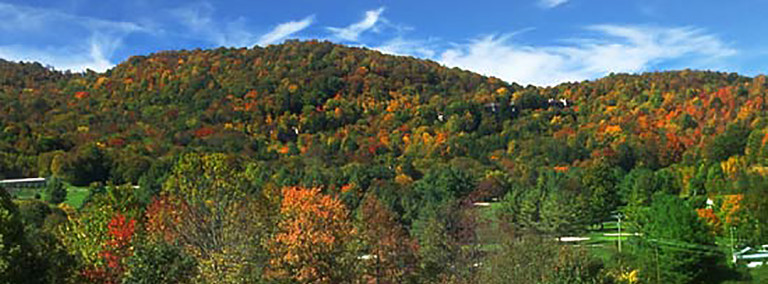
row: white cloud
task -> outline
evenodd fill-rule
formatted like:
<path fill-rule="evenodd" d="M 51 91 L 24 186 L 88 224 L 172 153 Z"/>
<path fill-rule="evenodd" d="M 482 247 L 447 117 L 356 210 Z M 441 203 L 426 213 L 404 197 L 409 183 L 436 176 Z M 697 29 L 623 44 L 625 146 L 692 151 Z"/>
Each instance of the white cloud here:
<path fill-rule="evenodd" d="M 6 45 L 0 46 L 0 57 L 9 60 L 30 62 L 34 61 L 53 66 L 58 70 L 70 70 L 76 72 L 81 72 L 89 69 L 98 72 L 103 72 L 115 65 L 109 59 L 115 49 L 122 45 L 121 39 L 99 34 L 94 34 L 85 44 L 81 45 L 62 47 L 48 47 L 38 48 L 21 45 Z"/>
<path fill-rule="evenodd" d="M 376 24 L 382 19 L 381 16 L 385 9 L 382 7 L 375 10 L 366 11 L 364 19 L 362 21 L 355 23 L 343 28 L 339 28 L 329 27 L 327 28 L 335 37 L 343 40 L 356 42 L 362 33 L 375 27 Z"/>
<path fill-rule="evenodd" d="M 207 41 L 217 46 L 236 47 L 252 45 L 257 40 L 257 36 L 248 30 L 245 26 L 245 19 L 241 17 L 235 20 L 218 22 L 214 20 L 213 15 L 215 8 L 211 3 L 203 1 L 194 3 L 172 10 L 170 14 L 179 20 L 179 22 L 188 29 L 186 36 Z"/>
<path fill-rule="evenodd" d="M 567 3 L 570 0 L 539 0 L 539 5 L 544 8 L 551 9 L 549 8 L 554 8 L 563 4 Z"/>
<path fill-rule="evenodd" d="M 0 2 L 0 30 L 17 33 L 22 32 L 38 32 L 42 29 L 52 29 L 57 30 L 68 27 L 77 26 L 89 29 L 103 29 L 127 32 L 134 32 L 138 31 L 147 32 L 151 32 L 132 22 L 112 21 L 69 14 L 54 10 L 45 9 L 9 4 Z"/>
<path fill-rule="evenodd" d="M 430 41 L 410 40 L 403 39 L 402 37 L 397 37 L 385 42 L 381 45 L 371 48 L 382 52 L 395 55 L 420 57 L 425 58 L 433 58 L 436 54 L 435 49 L 431 47 Z"/>
<path fill-rule="evenodd" d="M 257 43 L 258 45 L 265 46 L 271 44 L 278 43 L 291 35 L 304 29 L 311 25 L 314 20 L 314 16 L 309 16 L 299 21 L 292 21 L 280 24 L 267 34 L 262 35 L 259 39 Z"/>
<path fill-rule="evenodd" d="M 4 35 L 0 40 L 0 58 L 15 61 L 37 61 L 47 65 L 52 65 L 61 70 L 83 71 L 89 69 L 96 71 L 104 71 L 114 65 L 110 59 L 115 51 L 122 46 L 122 39 L 132 33 L 139 32 L 148 33 L 152 32 L 135 23 L 106 20 L 69 14 L 54 10 L 0 3 L 0 31 Z"/>
<path fill-rule="evenodd" d="M 171 11 L 171 14 L 175 16 L 179 21 L 183 25 L 187 28 L 189 33 L 185 37 L 205 40 L 217 46 L 234 47 L 239 47 L 250 46 L 257 44 L 262 46 L 278 42 L 297 32 L 306 28 L 312 24 L 314 20 L 314 16 L 309 16 L 301 20 L 288 22 L 277 25 L 273 30 L 260 36 L 252 32 L 246 25 L 246 19 L 241 17 L 235 20 L 226 21 L 216 20 L 213 15 L 215 11 L 215 7 L 209 2 L 204 1 L 194 3 Z"/>
<path fill-rule="evenodd" d="M 578 81 L 595 78 L 613 72 L 636 72 L 645 71 L 657 64 L 679 60 L 685 60 L 688 67 L 704 67 L 711 66 L 721 59 L 735 54 L 736 50 L 729 47 L 718 38 L 699 29 L 687 27 L 677 28 L 667 28 L 636 26 L 600 25 L 588 27 L 590 31 L 597 33 L 597 37 L 572 40 L 566 45 L 554 46 L 536 46 L 517 44 L 512 41 L 510 36 L 495 37 L 491 36 L 482 37 L 467 44 L 454 47 L 444 51 L 435 59 L 448 66 L 463 68 L 491 76 L 495 76 L 511 82 L 526 84 L 551 85 L 567 81 Z"/>

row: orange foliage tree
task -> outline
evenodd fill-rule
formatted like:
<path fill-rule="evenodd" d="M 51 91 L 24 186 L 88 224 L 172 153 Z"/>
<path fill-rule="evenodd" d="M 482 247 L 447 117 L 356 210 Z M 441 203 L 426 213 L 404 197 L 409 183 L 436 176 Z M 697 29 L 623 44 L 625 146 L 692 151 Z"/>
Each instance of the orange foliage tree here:
<path fill-rule="evenodd" d="M 354 274 L 353 264 L 357 256 L 351 248 L 352 241 L 356 232 L 349 220 L 347 210 L 340 200 L 331 196 L 323 194 L 320 188 L 287 187 L 282 190 L 283 199 L 280 210 L 281 219 L 278 223 L 278 230 L 269 243 L 269 251 L 271 256 L 267 276 L 274 279 L 281 279 L 304 283 L 344 283 L 349 282 Z"/>
<path fill-rule="evenodd" d="M 734 195 L 725 195 L 723 201 L 722 205 L 720 210 L 723 215 L 723 219 L 728 226 L 736 226 L 742 221 L 740 216 L 739 216 L 742 210 L 742 203 L 743 195 L 739 194 Z"/>
<path fill-rule="evenodd" d="M 717 234 L 720 232 L 722 224 L 718 216 L 715 214 L 713 209 L 709 208 L 699 208 L 701 209 L 696 209 L 697 215 L 708 225 L 711 230 L 713 234 Z"/>

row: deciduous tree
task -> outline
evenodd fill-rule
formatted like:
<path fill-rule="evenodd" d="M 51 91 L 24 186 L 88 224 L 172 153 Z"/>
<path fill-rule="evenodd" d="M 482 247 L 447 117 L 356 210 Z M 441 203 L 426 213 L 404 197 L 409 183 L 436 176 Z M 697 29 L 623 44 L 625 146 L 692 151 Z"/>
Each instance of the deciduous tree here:
<path fill-rule="evenodd" d="M 271 257 L 268 275 L 272 279 L 293 281 L 301 283 L 343 283 L 352 281 L 355 275 L 354 263 L 359 256 L 351 247 L 356 231 L 349 220 L 348 212 L 341 201 L 336 198 L 322 193 L 320 188 L 285 187 L 282 191 L 283 200 L 280 209 L 281 219 L 278 225 L 278 230 L 269 243 Z"/>

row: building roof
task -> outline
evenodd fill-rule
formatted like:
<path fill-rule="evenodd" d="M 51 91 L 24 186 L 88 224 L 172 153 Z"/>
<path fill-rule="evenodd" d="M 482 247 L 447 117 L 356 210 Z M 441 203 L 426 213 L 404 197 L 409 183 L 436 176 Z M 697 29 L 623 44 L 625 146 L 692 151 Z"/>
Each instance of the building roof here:
<path fill-rule="evenodd" d="M 38 178 L 30 178 L 16 179 L 12 179 L 0 180 L 0 184 L 9 184 L 16 183 L 35 182 L 45 182 L 46 180 L 47 179 L 40 177 L 36 177 Z"/>

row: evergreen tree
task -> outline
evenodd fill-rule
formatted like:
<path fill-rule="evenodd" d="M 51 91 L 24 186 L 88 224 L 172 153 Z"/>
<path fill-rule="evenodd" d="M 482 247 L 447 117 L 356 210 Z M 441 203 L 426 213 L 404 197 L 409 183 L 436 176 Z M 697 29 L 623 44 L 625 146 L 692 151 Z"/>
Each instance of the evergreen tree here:
<path fill-rule="evenodd" d="M 59 178 L 55 177 L 50 177 L 47 182 L 45 190 L 45 195 L 46 201 L 52 204 L 58 204 L 66 200 L 67 191 L 63 183 Z"/>
<path fill-rule="evenodd" d="M 643 272 L 642 277 L 650 283 L 702 283 L 716 272 L 718 261 L 724 259 L 722 252 L 715 246 L 714 238 L 708 231 L 706 226 L 686 201 L 674 196 L 663 194 L 656 194 L 650 207 L 642 211 L 632 226 L 643 236 L 635 239 L 636 245 L 633 252 Z"/>

